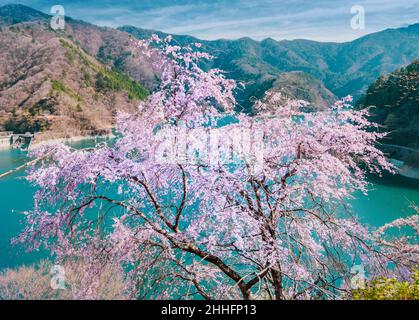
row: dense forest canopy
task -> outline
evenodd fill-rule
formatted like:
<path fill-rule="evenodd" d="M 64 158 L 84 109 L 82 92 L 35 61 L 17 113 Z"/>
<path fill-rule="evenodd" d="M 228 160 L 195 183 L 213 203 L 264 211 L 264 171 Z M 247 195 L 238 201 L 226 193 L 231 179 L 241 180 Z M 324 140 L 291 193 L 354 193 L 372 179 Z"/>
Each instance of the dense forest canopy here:
<path fill-rule="evenodd" d="M 397 70 L 387 76 L 382 76 L 369 87 L 366 93 L 358 102 L 358 106 L 374 106 L 371 112 L 371 120 L 381 125 L 381 130 L 390 133 L 381 141 L 386 144 L 396 145 L 414 149 L 419 149 L 419 60 L 415 60 L 408 66 Z M 415 156 L 414 150 L 407 150 L 405 155 L 401 157 L 413 164 L 419 164 L 419 156 Z"/>

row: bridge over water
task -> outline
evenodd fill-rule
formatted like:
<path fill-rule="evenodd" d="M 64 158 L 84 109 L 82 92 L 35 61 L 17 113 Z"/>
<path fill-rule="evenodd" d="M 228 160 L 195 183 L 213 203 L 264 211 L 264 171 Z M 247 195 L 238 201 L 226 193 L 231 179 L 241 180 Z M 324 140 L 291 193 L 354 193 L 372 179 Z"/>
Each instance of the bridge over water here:
<path fill-rule="evenodd" d="M 25 148 L 29 145 L 32 140 L 34 136 L 34 134 L 27 132 L 23 134 L 16 134 L 11 131 L 1 131 L 0 134 L 0 148 L 7 148 L 11 147 L 16 148 Z"/>

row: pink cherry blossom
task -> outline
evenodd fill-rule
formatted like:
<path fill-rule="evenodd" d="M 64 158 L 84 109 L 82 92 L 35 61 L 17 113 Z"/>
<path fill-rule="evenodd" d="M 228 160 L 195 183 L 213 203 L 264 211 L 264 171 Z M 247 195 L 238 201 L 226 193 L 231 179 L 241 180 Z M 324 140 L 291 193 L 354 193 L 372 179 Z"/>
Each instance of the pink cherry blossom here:
<path fill-rule="evenodd" d="M 260 298 L 279 299 L 339 298 L 347 291 L 354 263 L 362 264 L 370 275 L 394 275 L 401 267 L 408 268 L 418 263 L 418 249 L 413 240 L 405 235 L 391 240 L 384 235 L 388 228 L 408 224 L 417 226 L 418 216 L 399 220 L 376 231 L 359 223 L 354 216 L 343 210 L 342 204 L 357 190 L 367 192 L 366 174 L 394 170 L 375 144 L 385 135 L 372 130 L 376 125 L 368 121 L 368 110 L 355 110 L 350 106 L 351 98 L 347 96 L 326 111 L 307 113 L 301 111 L 306 102 L 290 100 L 276 92 L 268 92 L 265 98 L 255 104 L 255 116 L 235 113 L 235 82 L 227 79 L 221 70 L 202 70 L 201 62 L 212 57 L 197 50 L 201 45 L 183 48 L 153 34 L 152 41 L 138 42 L 138 49 L 153 63 L 161 77 L 160 87 L 141 104 L 135 114 L 118 114 L 117 122 L 118 137 L 114 144 L 87 150 L 75 150 L 62 144 L 37 149 L 32 154 L 37 157 L 48 155 L 29 170 L 27 179 L 39 188 L 34 198 L 34 210 L 27 214 L 27 226 L 17 241 L 26 242 L 33 250 L 45 245 L 59 260 L 68 257 L 80 257 L 91 262 L 91 268 L 86 271 L 86 289 L 77 296 L 90 296 L 102 264 L 118 263 L 127 270 L 127 288 L 132 298 L 163 299 L 171 298 L 244 299 Z M 188 158 L 178 162 L 160 162 L 155 156 L 167 140 L 158 137 L 162 129 L 172 133 L 170 139 L 177 143 L 197 129 L 204 131 L 217 130 L 218 135 L 227 139 L 234 130 L 253 133 L 253 137 L 261 137 L 257 148 L 251 148 L 234 163 L 213 162 Z M 254 157 L 262 157 L 264 166 L 254 169 Z M 235 120 L 219 126 L 219 121 L 227 117 Z"/>

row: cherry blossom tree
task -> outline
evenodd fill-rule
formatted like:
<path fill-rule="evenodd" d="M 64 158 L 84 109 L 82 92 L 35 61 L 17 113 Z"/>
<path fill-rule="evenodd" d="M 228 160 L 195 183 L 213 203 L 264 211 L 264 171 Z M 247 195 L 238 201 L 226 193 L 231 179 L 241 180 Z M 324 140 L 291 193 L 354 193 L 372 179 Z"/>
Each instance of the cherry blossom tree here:
<path fill-rule="evenodd" d="M 161 76 L 159 88 L 140 106 L 136 114 L 119 114 L 117 118 L 117 137 L 115 143 L 100 145 L 88 150 L 76 150 L 62 144 L 40 147 L 32 153 L 40 159 L 28 172 L 28 180 L 39 188 L 34 198 L 34 209 L 26 213 L 27 225 L 17 241 L 26 242 L 33 250 L 45 245 L 59 261 L 72 256 L 91 262 L 85 273 L 85 298 L 97 284 L 97 276 L 107 263 L 118 263 L 126 269 L 127 289 L 132 298 L 283 299 L 338 298 L 350 288 L 351 268 L 360 264 L 370 276 L 402 276 L 418 262 L 417 233 L 418 216 L 402 219 L 375 231 L 361 224 L 343 205 L 355 191 L 367 192 L 366 174 L 394 170 L 375 143 L 384 135 L 370 129 L 377 126 L 367 120 L 368 110 L 354 110 L 350 105 L 351 97 L 344 98 L 324 112 L 303 113 L 305 102 L 290 100 L 274 92 L 268 92 L 263 100 L 256 102 L 254 116 L 234 112 L 236 83 L 227 79 L 221 70 L 202 70 L 202 63 L 212 57 L 199 51 L 199 44 L 187 47 L 174 46 L 171 37 L 164 39 L 155 36 L 149 41 L 139 41 L 138 46 L 144 57 L 151 60 Z M 402 237 L 391 238 L 387 233 L 389 228 L 402 226 L 417 228 Z"/>

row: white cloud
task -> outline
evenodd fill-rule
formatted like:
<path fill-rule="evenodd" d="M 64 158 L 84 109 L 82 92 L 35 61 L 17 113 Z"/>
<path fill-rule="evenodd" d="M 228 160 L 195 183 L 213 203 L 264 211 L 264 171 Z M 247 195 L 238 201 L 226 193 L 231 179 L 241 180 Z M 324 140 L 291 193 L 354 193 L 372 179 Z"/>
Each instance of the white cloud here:
<path fill-rule="evenodd" d="M 286 39 L 303 38 L 326 41 L 344 41 L 351 40 L 362 35 L 391 27 L 398 27 L 419 22 L 419 0 L 272 0 L 143 0 L 139 1 L 125 0 L 118 1 L 106 0 L 95 0 L 91 1 L 77 0 L 59 0 L 65 7 L 68 15 L 94 23 L 114 27 L 122 25 L 132 25 L 144 28 L 154 29 L 177 34 L 189 34 L 204 39 L 251 37 L 257 39 L 261 39 L 269 37 L 277 39 Z M 351 14 L 349 9 L 356 4 L 364 6 L 366 15 L 366 29 L 362 31 L 350 29 Z M 24 0 L 19 2 L 47 11 L 50 5 L 55 4 L 56 0 Z M 11 0 L 0 0 L 7 2 Z"/>

